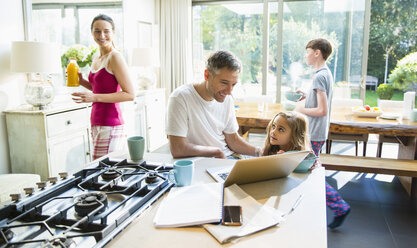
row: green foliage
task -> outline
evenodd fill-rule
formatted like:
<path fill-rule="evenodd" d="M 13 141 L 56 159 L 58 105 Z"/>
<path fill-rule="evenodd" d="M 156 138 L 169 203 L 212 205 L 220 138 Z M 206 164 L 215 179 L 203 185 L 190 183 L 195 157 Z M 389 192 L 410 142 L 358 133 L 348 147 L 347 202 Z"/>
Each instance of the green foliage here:
<path fill-rule="evenodd" d="M 371 10 L 370 33 L 369 45 L 368 66 L 367 74 L 375 76 L 381 81 L 383 81 L 385 69 L 386 54 L 389 50 L 388 71 L 391 71 L 395 66 L 397 61 L 409 53 L 417 51 L 417 31 L 416 27 L 417 19 L 417 1 L 413 0 L 372 0 Z"/>
<path fill-rule="evenodd" d="M 200 18 L 195 25 L 201 27 L 201 38 L 196 40 L 202 39 L 204 50 L 211 51 L 222 49 L 232 51 L 245 65 L 249 65 L 249 68 L 244 68 L 240 79 L 244 82 L 259 83 L 259 76 L 261 64 L 261 60 L 262 52 L 261 48 L 262 38 L 262 15 L 252 15 L 248 16 L 240 15 L 220 5 L 208 5 L 201 8 Z"/>
<path fill-rule="evenodd" d="M 365 99 L 364 105 L 374 106 L 377 106 L 378 97 L 376 91 L 374 90 L 366 90 Z M 403 101 L 403 92 L 398 91 L 394 91 L 394 94 L 391 100 L 402 101 Z M 352 98 L 360 98 L 359 94 L 352 94 Z"/>
<path fill-rule="evenodd" d="M 398 62 L 396 67 L 391 73 L 388 79 L 389 82 L 396 88 L 404 90 L 408 89 L 411 86 L 416 83 L 417 83 L 417 51 L 406 56 L 400 60 Z"/>
<path fill-rule="evenodd" d="M 379 99 L 386 100 L 390 100 L 392 97 L 394 93 L 394 89 L 392 85 L 386 84 L 382 84 L 378 86 L 377 90 L 377 94 L 379 98 Z"/>
<path fill-rule="evenodd" d="M 91 66 L 92 61 L 92 57 L 97 50 L 97 47 L 91 46 L 88 49 L 86 46 L 79 44 L 75 44 L 67 49 L 62 55 L 61 57 L 61 61 L 62 67 L 66 68 L 66 67 L 69 63 L 70 58 L 75 58 L 79 67 L 82 68 L 88 65 Z"/>

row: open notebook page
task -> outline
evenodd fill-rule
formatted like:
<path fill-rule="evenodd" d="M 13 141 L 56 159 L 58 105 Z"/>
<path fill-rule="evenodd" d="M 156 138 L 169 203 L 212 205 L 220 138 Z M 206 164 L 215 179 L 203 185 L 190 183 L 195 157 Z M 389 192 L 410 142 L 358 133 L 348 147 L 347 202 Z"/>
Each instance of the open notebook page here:
<path fill-rule="evenodd" d="M 222 216 L 223 194 L 223 183 L 209 183 L 207 184 L 200 184 L 182 187 L 172 188 L 168 195 L 163 200 L 156 213 L 154 220 L 154 225 L 159 228 L 166 227 L 179 227 L 197 225 L 212 223 L 220 223 Z"/>

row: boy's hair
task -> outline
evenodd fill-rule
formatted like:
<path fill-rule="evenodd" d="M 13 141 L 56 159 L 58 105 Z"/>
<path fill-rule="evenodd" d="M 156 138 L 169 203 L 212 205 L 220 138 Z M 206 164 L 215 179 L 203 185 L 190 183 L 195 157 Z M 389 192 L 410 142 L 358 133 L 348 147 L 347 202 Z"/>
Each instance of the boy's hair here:
<path fill-rule="evenodd" d="M 314 50 L 320 50 L 323 58 L 326 61 L 331 54 L 332 52 L 332 47 L 331 43 L 327 40 L 322 38 L 318 38 L 310 41 L 307 43 L 306 48 L 310 48 Z"/>
<path fill-rule="evenodd" d="M 220 50 L 210 55 L 210 56 L 207 61 L 206 68 L 209 71 L 215 75 L 219 73 L 219 69 L 226 68 L 231 71 L 237 71 L 241 72 L 241 62 L 232 52 Z"/>
<path fill-rule="evenodd" d="M 288 124 L 291 128 L 290 143 L 290 150 L 294 150 L 298 151 L 303 150 L 310 150 L 310 142 L 308 134 L 308 124 L 306 118 L 303 114 L 296 112 L 291 111 L 289 112 L 281 112 L 276 115 L 269 123 L 266 130 L 267 134 L 267 138 L 265 142 L 263 156 L 273 155 L 277 153 L 281 149 L 279 145 L 272 145 L 270 142 L 270 133 L 272 125 L 277 117 L 280 116 L 287 120 Z"/>

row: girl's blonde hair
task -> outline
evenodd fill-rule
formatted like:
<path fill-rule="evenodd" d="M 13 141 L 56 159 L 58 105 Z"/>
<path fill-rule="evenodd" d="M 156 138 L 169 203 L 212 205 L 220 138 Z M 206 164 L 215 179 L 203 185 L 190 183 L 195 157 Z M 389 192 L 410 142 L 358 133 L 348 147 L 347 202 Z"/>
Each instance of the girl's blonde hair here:
<path fill-rule="evenodd" d="M 271 155 L 275 154 L 280 150 L 281 150 L 279 145 L 272 145 L 270 142 L 270 131 L 273 123 L 278 116 L 282 117 L 286 119 L 291 129 L 290 142 L 290 150 L 310 150 L 310 142 L 308 134 L 308 124 L 305 116 L 297 112 L 280 112 L 270 121 L 268 125 L 266 130 L 267 134 L 267 138 L 265 142 L 263 156 Z"/>

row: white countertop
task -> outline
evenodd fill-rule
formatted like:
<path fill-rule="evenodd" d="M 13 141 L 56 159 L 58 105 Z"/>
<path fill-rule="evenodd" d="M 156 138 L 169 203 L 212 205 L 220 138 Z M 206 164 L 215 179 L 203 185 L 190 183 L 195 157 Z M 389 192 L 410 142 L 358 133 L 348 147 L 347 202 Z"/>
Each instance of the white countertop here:
<path fill-rule="evenodd" d="M 296 210 L 286 217 L 286 221 L 277 226 L 246 237 L 241 238 L 222 246 L 245 247 L 313 247 L 322 248 L 327 246 L 327 234 L 325 192 L 325 179 L 324 168 L 319 168 L 310 173 L 303 174 L 293 173 L 287 178 L 265 181 L 251 184 L 241 185 L 242 189 L 262 204 L 267 204 L 283 212 L 287 212 L 293 205 L 300 194 L 304 195 L 303 199 Z M 148 209 L 136 219 L 110 242 L 106 247 L 128 247 L 135 244 L 145 247 L 218 247 L 222 245 L 206 231 L 201 227 L 174 228 L 156 229 L 153 225 L 153 219 L 161 200 L 160 198 Z M 234 164 L 235 160 L 207 158 L 194 158 L 196 167 L 193 184 L 213 182 L 212 178 L 206 173 L 205 169 L 211 167 L 225 166 Z M 147 153 L 144 160 L 169 163 L 175 161 L 170 154 Z M 122 158 L 126 156 L 122 154 L 111 153 L 110 158 L 118 157 Z"/>

